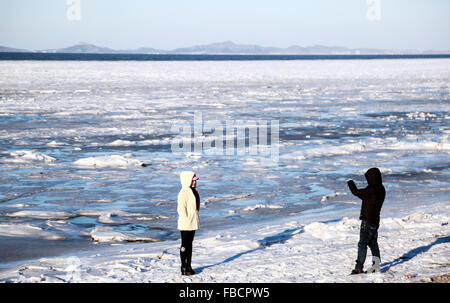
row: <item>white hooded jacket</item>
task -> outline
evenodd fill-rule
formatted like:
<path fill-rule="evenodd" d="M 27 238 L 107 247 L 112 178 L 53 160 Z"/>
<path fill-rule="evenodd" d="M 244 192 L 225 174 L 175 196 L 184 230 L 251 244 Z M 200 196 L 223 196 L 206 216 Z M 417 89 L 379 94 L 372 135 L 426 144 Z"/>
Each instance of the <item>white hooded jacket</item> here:
<path fill-rule="evenodd" d="M 178 230 L 197 230 L 199 227 L 199 218 L 198 211 L 196 207 L 196 200 L 195 196 L 190 187 L 193 177 L 195 173 L 191 171 L 183 171 L 180 175 L 180 179 L 182 187 L 178 195 L 178 205 L 177 209 L 178 213 Z"/>

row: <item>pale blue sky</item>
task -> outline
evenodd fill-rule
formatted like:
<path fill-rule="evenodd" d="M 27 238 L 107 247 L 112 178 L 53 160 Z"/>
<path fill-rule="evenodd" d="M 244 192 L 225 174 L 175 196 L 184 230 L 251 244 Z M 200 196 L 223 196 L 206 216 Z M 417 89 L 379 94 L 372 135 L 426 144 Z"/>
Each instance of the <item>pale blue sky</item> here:
<path fill-rule="evenodd" d="M 117 49 L 129 49 L 143 46 L 166 49 L 230 40 L 237 43 L 285 47 L 292 45 L 308 46 L 317 44 L 346 46 L 352 48 L 368 47 L 373 48 L 423 50 L 450 50 L 450 0 L 381 0 L 381 17 L 379 21 L 371 21 L 367 18 L 368 0 L 271 0 L 129 0 L 125 1 L 113 0 L 81 0 L 81 19 L 77 21 L 68 21 L 66 14 L 68 6 L 65 0 L 0 0 L 0 45 L 30 49 L 60 48 L 75 44 L 82 41 Z"/>

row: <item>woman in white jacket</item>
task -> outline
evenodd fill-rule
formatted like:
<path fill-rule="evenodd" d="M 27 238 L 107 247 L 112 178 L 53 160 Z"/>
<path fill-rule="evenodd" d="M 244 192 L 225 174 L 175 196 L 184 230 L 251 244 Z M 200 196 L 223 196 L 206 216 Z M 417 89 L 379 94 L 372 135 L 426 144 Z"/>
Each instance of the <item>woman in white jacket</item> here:
<path fill-rule="evenodd" d="M 194 238 L 195 232 L 199 227 L 199 215 L 198 215 L 200 203 L 200 198 L 196 186 L 198 178 L 193 171 L 183 171 L 180 175 L 180 179 L 182 187 L 178 195 L 178 205 L 177 209 L 178 215 L 178 229 L 181 233 L 181 246 L 180 250 L 181 266 L 181 271 L 182 275 L 191 275 L 195 274 L 191 266 L 192 250 L 192 243 Z"/>

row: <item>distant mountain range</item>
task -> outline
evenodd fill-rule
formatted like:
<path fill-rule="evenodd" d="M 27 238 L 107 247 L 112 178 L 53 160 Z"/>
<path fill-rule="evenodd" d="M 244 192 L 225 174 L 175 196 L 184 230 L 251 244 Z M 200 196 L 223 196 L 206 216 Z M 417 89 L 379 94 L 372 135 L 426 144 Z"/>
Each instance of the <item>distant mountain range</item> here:
<path fill-rule="evenodd" d="M 97 46 L 89 43 L 82 42 L 75 45 L 64 48 L 39 50 L 29 50 L 4 47 L 0 46 L 0 52 L 25 52 L 48 53 L 84 53 L 107 54 L 250 54 L 274 54 L 288 55 L 319 54 L 389 54 L 412 53 L 448 53 L 450 52 L 434 51 L 430 50 L 425 52 L 412 50 L 398 51 L 370 48 L 358 48 L 354 49 L 338 46 L 331 46 L 317 45 L 305 47 L 294 45 L 286 48 L 272 47 L 268 47 L 256 45 L 236 44 L 231 41 L 230 41 L 180 48 L 172 50 L 166 50 L 142 47 L 137 49 L 119 50 L 115 50 L 110 48 Z"/>

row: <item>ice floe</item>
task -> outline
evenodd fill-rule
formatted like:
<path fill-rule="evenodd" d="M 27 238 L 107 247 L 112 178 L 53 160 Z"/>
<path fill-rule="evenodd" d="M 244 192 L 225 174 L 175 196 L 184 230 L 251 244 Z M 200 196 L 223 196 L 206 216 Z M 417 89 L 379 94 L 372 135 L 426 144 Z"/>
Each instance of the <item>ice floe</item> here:
<path fill-rule="evenodd" d="M 9 153 L 9 155 L 12 157 L 2 160 L 3 162 L 14 163 L 23 163 L 38 162 L 42 162 L 47 163 L 55 161 L 56 159 L 52 157 L 36 151 L 32 150 L 20 150 Z"/>
<path fill-rule="evenodd" d="M 131 242 L 155 242 L 156 240 L 149 237 L 142 236 L 134 234 L 129 234 L 116 231 L 111 227 L 98 226 L 91 231 L 90 235 L 93 241 L 102 242 L 120 242 L 124 241 Z"/>
<path fill-rule="evenodd" d="M 46 144 L 46 145 L 50 147 L 55 147 L 65 145 L 65 144 L 61 142 L 52 141 Z"/>
<path fill-rule="evenodd" d="M 279 209 L 283 208 L 283 206 L 274 204 L 255 204 L 257 205 L 249 206 L 244 208 L 243 211 L 253 211 L 259 209 Z"/>
<path fill-rule="evenodd" d="M 0 236 L 21 237 L 37 237 L 42 238 L 48 240 L 60 240 L 66 237 L 63 235 L 54 233 L 46 231 L 39 227 L 28 224 L 0 224 Z"/>
<path fill-rule="evenodd" d="M 136 143 L 135 141 L 131 141 L 118 139 L 119 140 L 116 140 L 108 144 L 110 146 L 131 146 L 136 145 Z"/>
<path fill-rule="evenodd" d="M 118 155 L 109 155 L 107 156 L 102 156 L 83 158 L 76 161 L 73 164 L 77 166 L 87 167 L 94 168 L 121 168 L 137 166 L 145 166 L 145 163 L 143 161 L 129 157 Z"/>
<path fill-rule="evenodd" d="M 11 213 L 7 213 L 6 216 L 10 217 L 14 217 L 18 218 L 19 217 L 23 218 L 28 217 L 26 218 L 45 219 L 67 219 L 75 217 L 76 215 L 72 213 L 61 211 L 48 211 L 28 210 L 21 210 L 23 211 L 19 211 Z"/>

